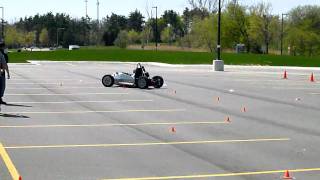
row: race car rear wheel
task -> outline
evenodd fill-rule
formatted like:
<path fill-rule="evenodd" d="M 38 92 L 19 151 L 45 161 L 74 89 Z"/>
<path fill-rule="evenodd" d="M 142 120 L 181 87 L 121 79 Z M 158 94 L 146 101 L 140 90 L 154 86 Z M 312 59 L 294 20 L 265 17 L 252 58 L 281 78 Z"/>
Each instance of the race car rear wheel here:
<path fill-rule="evenodd" d="M 114 85 L 114 77 L 110 75 L 105 75 L 102 79 L 102 84 L 106 87 L 110 87 Z"/>
<path fill-rule="evenodd" d="M 141 89 L 147 89 L 148 87 L 148 78 L 142 76 L 142 77 L 139 78 L 137 82 L 137 87 Z"/>
<path fill-rule="evenodd" d="M 155 88 L 161 88 L 163 86 L 164 82 L 163 78 L 160 76 L 156 76 L 152 78 L 152 81 Z"/>

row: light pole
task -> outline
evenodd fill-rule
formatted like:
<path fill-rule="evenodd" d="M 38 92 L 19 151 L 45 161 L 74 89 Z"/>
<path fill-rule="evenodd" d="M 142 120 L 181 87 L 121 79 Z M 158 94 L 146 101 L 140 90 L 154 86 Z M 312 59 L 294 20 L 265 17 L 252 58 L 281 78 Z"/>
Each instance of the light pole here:
<path fill-rule="evenodd" d="M 281 25 L 281 55 L 283 55 L 283 45 L 284 31 L 284 16 L 285 16 L 289 15 L 287 14 L 282 13 L 282 17 L 281 22 L 282 20 Z"/>
<path fill-rule="evenodd" d="M 57 28 L 57 49 L 59 46 L 59 30 L 64 30 L 66 28 Z"/>
<path fill-rule="evenodd" d="M 214 71 L 224 71 L 224 62 L 225 61 L 221 60 L 221 0 L 219 0 L 218 5 L 218 27 L 217 44 L 217 59 L 213 61 L 214 67 Z"/>
<path fill-rule="evenodd" d="M 85 7 L 86 15 L 86 19 L 88 16 L 88 0 L 85 0 Z"/>
<path fill-rule="evenodd" d="M 218 32 L 217 47 L 217 60 L 221 60 L 221 0 L 219 0 L 218 11 Z"/>
<path fill-rule="evenodd" d="M 2 10 L 2 16 L 1 21 L 1 25 L 2 35 L 1 33 L 3 40 L 4 38 L 4 7 L 0 7 Z"/>
<path fill-rule="evenodd" d="M 100 13 L 99 11 L 100 9 L 99 8 L 100 4 L 99 0 L 97 0 L 97 19 L 99 26 L 100 24 L 100 19 L 99 14 L 100 16 L 99 12 Z"/>
<path fill-rule="evenodd" d="M 157 13 L 158 7 L 156 6 L 151 8 L 155 8 L 156 10 L 156 26 L 155 28 L 156 32 L 156 36 L 155 34 L 156 38 L 155 36 L 156 46 L 156 51 L 158 48 L 158 20 Z"/>

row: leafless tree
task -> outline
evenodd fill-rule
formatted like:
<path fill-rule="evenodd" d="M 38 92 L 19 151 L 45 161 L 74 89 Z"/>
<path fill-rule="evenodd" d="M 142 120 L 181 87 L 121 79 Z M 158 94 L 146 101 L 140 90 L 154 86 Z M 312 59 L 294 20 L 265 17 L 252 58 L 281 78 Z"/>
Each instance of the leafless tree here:
<path fill-rule="evenodd" d="M 188 0 L 188 2 L 194 10 L 196 8 L 201 9 L 205 9 L 209 11 L 207 12 L 217 12 L 218 10 L 218 0 Z M 224 5 L 226 1 L 229 1 L 227 0 L 222 0 L 222 5 Z"/>
<path fill-rule="evenodd" d="M 152 34 L 152 24 L 150 20 L 152 20 L 153 16 L 152 18 L 152 8 L 149 7 L 149 2 L 150 1 L 146 0 L 146 5 L 145 9 L 146 13 L 148 19 L 144 25 L 142 34 L 143 38 L 142 42 L 144 47 L 144 45 L 145 43 L 148 47 Z"/>

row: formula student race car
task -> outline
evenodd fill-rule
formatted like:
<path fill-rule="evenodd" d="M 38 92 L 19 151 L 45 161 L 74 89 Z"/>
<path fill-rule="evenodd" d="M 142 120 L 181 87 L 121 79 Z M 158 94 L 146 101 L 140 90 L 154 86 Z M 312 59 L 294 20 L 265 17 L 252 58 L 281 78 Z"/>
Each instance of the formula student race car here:
<path fill-rule="evenodd" d="M 133 72 L 133 74 L 131 74 L 123 72 L 117 72 L 111 75 L 105 75 L 102 79 L 102 84 L 106 87 L 110 87 L 114 85 L 115 84 L 120 86 L 124 86 L 137 87 L 141 89 L 146 89 L 150 86 L 152 86 L 155 88 L 160 88 L 163 86 L 164 82 L 163 78 L 160 76 L 155 76 L 152 78 L 150 78 L 150 75 L 140 63 L 138 63 L 136 68 Z"/>

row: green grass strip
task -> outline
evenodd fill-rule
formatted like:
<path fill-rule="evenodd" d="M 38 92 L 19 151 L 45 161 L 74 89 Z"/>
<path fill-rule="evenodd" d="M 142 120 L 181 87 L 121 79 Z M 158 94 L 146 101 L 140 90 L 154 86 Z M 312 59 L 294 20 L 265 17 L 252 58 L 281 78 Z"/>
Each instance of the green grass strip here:
<path fill-rule="evenodd" d="M 169 51 L 136 50 L 129 50 L 113 48 L 85 48 L 75 51 L 70 51 L 64 50 L 45 52 L 22 52 L 18 53 L 14 52 L 9 54 L 11 63 L 24 63 L 28 60 L 42 60 L 65 61 L 103 61 L 144 62 L 159 62 L 173 64 L 211 64 L 215 56 L 214 54 L 205 52 L 191 52 Z M 287 56 L 269 55 L 245 54 L 223 53 L 222 57 L 226 64 L 231 65 L 256 65 L 279 66 L 290 66 L 313 67 L 320 67 L 320 57 Z"/>

